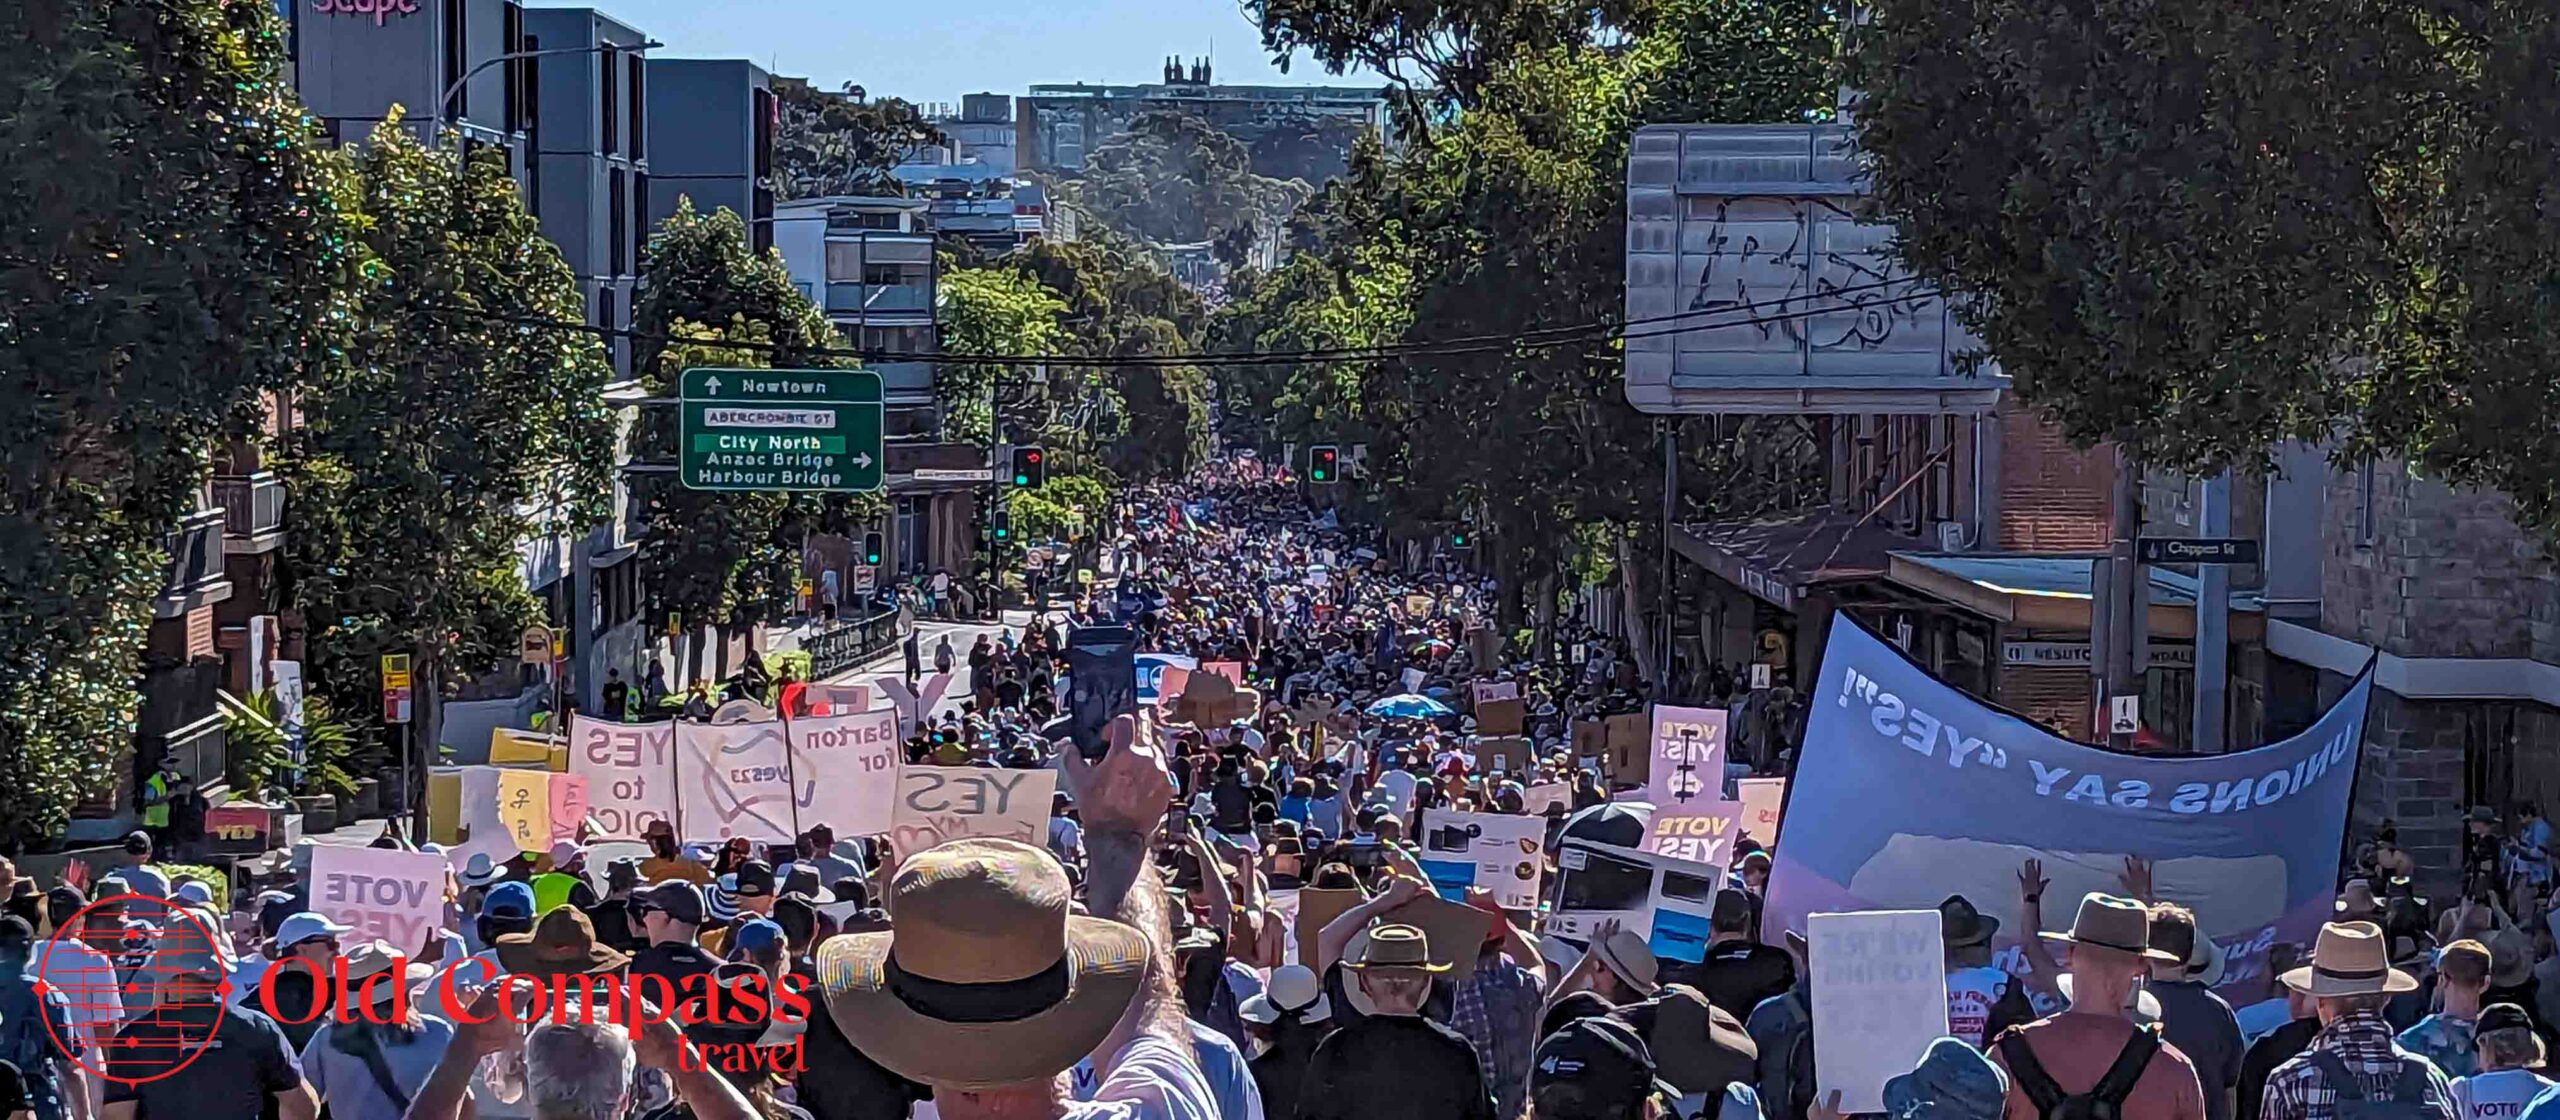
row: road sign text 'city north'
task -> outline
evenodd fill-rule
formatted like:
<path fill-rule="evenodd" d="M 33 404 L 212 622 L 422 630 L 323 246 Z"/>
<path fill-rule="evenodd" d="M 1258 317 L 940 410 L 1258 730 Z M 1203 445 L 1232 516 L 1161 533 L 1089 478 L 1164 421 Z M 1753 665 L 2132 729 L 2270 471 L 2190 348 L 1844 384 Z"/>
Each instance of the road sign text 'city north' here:
<path fill-rule="evenodd" d="M 873 491 L 881 488 L 884 470 L 882 382 L 875 372 L 855 370 L 765 370 L 697 368 L 683 371 L 680 386 L 680 480 L 686 488 L 734 491 Z"/>

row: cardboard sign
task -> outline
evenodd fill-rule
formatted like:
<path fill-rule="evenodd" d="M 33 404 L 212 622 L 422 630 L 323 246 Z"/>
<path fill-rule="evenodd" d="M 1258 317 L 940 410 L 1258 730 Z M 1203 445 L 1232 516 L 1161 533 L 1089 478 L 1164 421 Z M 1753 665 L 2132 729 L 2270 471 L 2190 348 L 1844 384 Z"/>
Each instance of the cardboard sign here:
<path fill-rule="evenodd" d="M 1515 698 L 1478 701 L 1473 711 L 1479 734 L 1494 736 L 1520 735 L 1525 729 L 1526 710 L 1524 701 Z"/>
<path fill-rule="evenodd" d="M 1201 671 L 1218 675 L 1224 677 L 1239 688 L 1245 685 L 1245 667 L 1239 662 L 1221 661 L 1204 663 L 1199 667 Z"/>
<path fill-rule="evenodd" d="M 1478 739 L 1476 749 L 1480 763 L 1486 770 L 1513 775 L 1522 775 L 1528 772 L 1532 746 L 1526 738 L 1506 735 L 1506 737 Z"/>
<path fill-rule="evenodd" d="M 677 810 L 674 779 L 674 728 L 673 723 L 625 724 L 574 716 L 571 723 L 568 773 L 586 778 L 594 816 L 604 836 L 637 839 L 652 821 L 674 822 Z"/>
<path fill-rule="evenodd" d="M 1302 962 L 1313 962 L 1319 934 L 1326 925 L 1366 899 L 1358 889 L 1332 889 L 1305 887 L 1299 891 L 1298 909 L 1293 926 L 1293 936 Z"/>
<path fill-rule="evenodd" d="M 1054 769 L 1018 770 L 971 767 L 911 766 L 900 769 L 890 832 L 895 852 L 901 860 L 951 839 L 974 837 L 1010 839 L 1036 846 L 1043 846 L 1058 775 Z"/>
<path fill-rule="evenodd" d="M 794 721 L 787 729 L 798 793 L 795 799 L 800 831 L 824 823 L 845 838 L 885 833 L 891 829 L 897 797 L 897 773 L 901 759 L 898 712 L 886 709 Z"/>
<path fill-rule="evenodd" d="M 1764 845 L 1774 844 L 1779 833 L 1779 825 L 1785 793 L 1786 779 L 1782 777 L 1739 778 L 1735 784 L 1742 808 L 1740 827 L 1744 835 Z"/>
<path fill-rule="evenodd" d="M 1429 615 L 1434 607 L 1431 596 L 1417 593 L 1406 595 L 1403 600 L 1404 613 L 1410 618 L 1419 619 Z"/>
<path fill-rule="evenodd" d="M 1604 721 L 1606 770 L 1613 782 L 1634 785 L 1647 785 L 1651 771 L 1650 717 L 1643 713 L 1629 713 L 1607 717 Z"/>
<path fill-rule="evenodd" d="M 1527 787 L 1524 796 L 1524 810 L 1530 816 L 1543 817 L 1551 806 L 1559 810 L 1570 811 L 1573 799 L 1572 785 L 1567 782 L 1551 782 Z"/>
<path fill-rule="evenodd" d="M 676 787 L 681 813 L 677 822 L 680 837 L 690 840 L 722 840 L 740 836 L 756 842 L 787 843 L 797 838 L 796 800 L 788 742 L 782 722 L 772 720 L 729 724 L 680 723 L 676 729 Z"/>
<path fill-rule="evenodd" d="M 1403 691 L 1410 693 L 1418 693 L 1422 687 L 1426 678 L 1424 673 L 1420 668 L 1408 667 L 1403 670 L 1400 676 Z"/>
<path fill-rule="evenodd" d="M 344 940 L 349 945 L 376 939 L 387 941 L 398 951 L 412 955 L 423 951 L 443 920 L 447 861 L 432 853 L 319 844 L 312 850 L 310 908 L 328 918 L 355 928 Z"/>
<path fill-rule="evenodd" d="M 205 832 L 214 853 L 256 856 L 268 851 L 272 816 L 271 810 L 265 806 L 250 804 L 229 804 L 208 809 L 205 814 Z"/>
<path fill-rule="evenodd" d="M 1699 802 L 1724 802 L 1723 786 L 1727 712 L 1717 709 L 1654 705 L 1650 713 L 1649 738 L 1650 745 L 1648 799 L 1659 809 L 1681 808 Z"/>
<path fill-rule="evenodd" d="M 1560 878 L 1556 908 L 1547 921 L 1546 932 L 1587 942 L 1601 919 L 1615 918 L 1626 929 L 1645 932 L 1656 956 L 1692 962 L 1702 961 L 1714 895 L 1725 885 L 1723 870 L 1709 865 L 1570 838 L 1559 849 Z"/>
<path fill-rule="evenodd" d="M 589 789 L 587 779 L 579 775 L 549 774 L 548 794 L 551 840 L 555 842 L 574 839 L 580 826 L 589 813 Z"/>
<path fill-rule="evenodd" d="M 518 851 L 529 852 L 547 851 L 551 842 L 551 775 L 546 771 L 500 769 L 497 774 L 498 817 L 501 826 Z"/>
<path fill-rule="evenodd" d="M 1449 971 L 1439 975 L 1442 981 L 1453 984 L 1467 981 L 1475 968 L 1494 916 L 1476 908 L 1427 893 L 1379 916 L 1379 924 L 1408 924 L 1424 931 L 1431 963 L 1451 965 Z"/>
<path fill-rule="evenodd" d="M 1578 721 L 1571 725 L 1570 737 L 1572 753 L 1577 758 L 1598 758 L 1606 755 L 1606 725 L 1596 720 Z M 1482 720 L 1480 716 L 1479 723 L 1482 731 Z"/>
<path fill-rule="evenodd" d="M 899 733 L 902 738 L 914 735 L 919 724 L 938 704 L 951 683 L 952 673 L 944 670 L 925 678 L 919 688 L 911 689 L 901 677 L 893 676 L 879 678 L 876 683 L 883 693 L 887 695 L 899 717 Z"/>
<path fill-rule="evenodd" d="M 523 765 L 550 768 L 553 760 L 560 752 L 560 743 L 555 737 L 531 731 L 492 727 L 488 762 L 498 765 Z"/>
<path fill-rule="evenodd" d="M 1519 686 L 1517 681 L 1478 681 L 1472 685 L 1472 702 L 1479 707 L 1489 701 L 1502 700 L 1515 700 L 1519 698 Z"/>
<path fill-rule="evenodd" d="M 1534 910 L 1538 904 L 1545 822 L 1540 818 L 1520 815 L 1433 811 L 1424 819 L 1420 864 L 1436 890 L 1449 901 L 1463 901 L 1466 888 L 1479 887 L 1492 891 L 1497 905 L 1505 909 Z"/>
<path fill-rule="evenodd" d="M 814 703 L 812 714 L 818 716 L 842 716 L 866 712 L 872 710 L 872 690 L 867 684 L 847 684 L 843 685 L 815 685 L 811 687 Z"/>
<path fill-rule="evenodd" d="M 1643 849 L 1647 852 L 1711 865 L 1721 870 L 1729 866 L 1734 845 L 1740 834 L 1742 809 L 1739 802 L 1722 802 L 1678 807 L 1657 807 L 1648 823 Z"/>
<path fill-rule="evenodd" d="M 1886 1080 L 1914 1069 L 1931 1042 L 1948 1033 L 1941 916 L 1934 910 L 1813 913 L 1807 919 L 1818 1098 L 1837 1090 L 1842 1114 L 1883 1111 L 1882 1090 Z"/>
<path fill-rule="evenodd" d="M 1169 697 L 1181 694 L 1179 689 L 1166 690 L 1165 685 L 1165 671 L 1168 667 L 1195 671 L 1200 665 L 1195 658 L 1179 655 L 1155 653 L 1139 653 L 1134 658 L 1137 688 L 1137 699 L 1141 705 L 1158 703 Z"/>
<path fill-rule="evenodd" d="M 1728 883 L 1724 868 L 1656 855 L 1656 875 L 1650 901 L 1653 913 L 1647 944 L 1658 958 L 1700 964 L 1712 937 L 1711 916 L 1715 897 Z"/>

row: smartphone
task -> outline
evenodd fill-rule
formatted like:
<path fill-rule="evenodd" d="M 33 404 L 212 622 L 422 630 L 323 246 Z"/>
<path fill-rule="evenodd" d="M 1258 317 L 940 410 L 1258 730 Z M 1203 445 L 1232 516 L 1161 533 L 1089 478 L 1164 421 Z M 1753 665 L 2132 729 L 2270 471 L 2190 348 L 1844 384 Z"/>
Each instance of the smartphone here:
<path fill-rule="evenodd" d="M 1126 626 L 1086 626 L 1070 630 L 1065 651 L 1070 685 L 1068 737 L 1086 760 L 1097 761 L 1107 752 L 1106 730 L 1113 718 L 1136 710 L 1135 632 Z"/>

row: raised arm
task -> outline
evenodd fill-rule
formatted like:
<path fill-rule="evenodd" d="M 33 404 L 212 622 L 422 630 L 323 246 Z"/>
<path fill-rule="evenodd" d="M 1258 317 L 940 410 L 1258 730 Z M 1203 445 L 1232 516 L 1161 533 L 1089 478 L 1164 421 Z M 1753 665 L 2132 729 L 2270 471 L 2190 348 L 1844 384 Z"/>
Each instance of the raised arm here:
<path fill-rule="evenodd" d="M 1152 1034 L 1187 1047 L 1188 1033 L 1171 953 L 1165 885 L 1152 860 L 1152 838 L 1174 791 L 1166 757 L 1151 713 L 1117 716 L 1107 730 L 1108 751 L 1099 762 L 1087 762 L 1072 743 L 1058 743 L 1064 776 L 1084 821 L 1088 865 L 1087 904 L 1092 913 L 1136 927 L 1150 938 L 1152 965 L 1148 981 L 1119 1026 L 1096 1053 L 1098 1068 L 1140 1034 Z"/>

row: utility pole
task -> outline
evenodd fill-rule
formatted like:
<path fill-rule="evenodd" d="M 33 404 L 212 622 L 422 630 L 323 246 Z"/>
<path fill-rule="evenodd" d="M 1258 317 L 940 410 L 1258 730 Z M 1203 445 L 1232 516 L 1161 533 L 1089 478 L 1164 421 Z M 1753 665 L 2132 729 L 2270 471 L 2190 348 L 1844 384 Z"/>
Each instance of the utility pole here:
<path fill-rule="evenodd" d="M 2217 754 L 2225 751 L 2228 669 L 2229 566 L 2217 562 L 2198 565 L 2199 585 L 2195 615 L 2194 706 L 2190 748 L 2197 754 Z M 2230 536 L 2232 472 L 2228 469 L 2202 484 L 2199 505 L 2199 531 L 2206 538 L 2224 538 Z"/>
<path fill-rule="evenodd" d="M 1659 649 L 1655 652 L 1658 668 L 1656 696 L 1666 700 L 1672 698 L 1671 687 L 1675 661 L 1673 646 L 1673 586 L 1674 578 L 1672 537 L 1678 518 L 1679 500 L 1678 441 L 1678 418 L 1666 417 L 1657 421 L 1662 435 L 1664 475 L 1659 571 L 1658 610 L 1661 625 Z"/>
<path fill-rule="evenodd" d="M 2093 664 L 2102 667 L 2099 729 L 2107 732 L 2109 743 L 2119 749 L 2130 749 L 2134 735 L 2108 729 L 2117 698 L 2142 696 L 2147 638 L 2148 579 L 2135 554 L 2141 519 L 2141 468 L 2118 446 L 2112 492 L 2111 542 L 2103 597 L 2093 579 L 2092 619 L 2102 610 L 2106 613 L 2105 645 L 2094 650 Z M 2093 642 L 2100 638 L 2093 621 Z"/>

